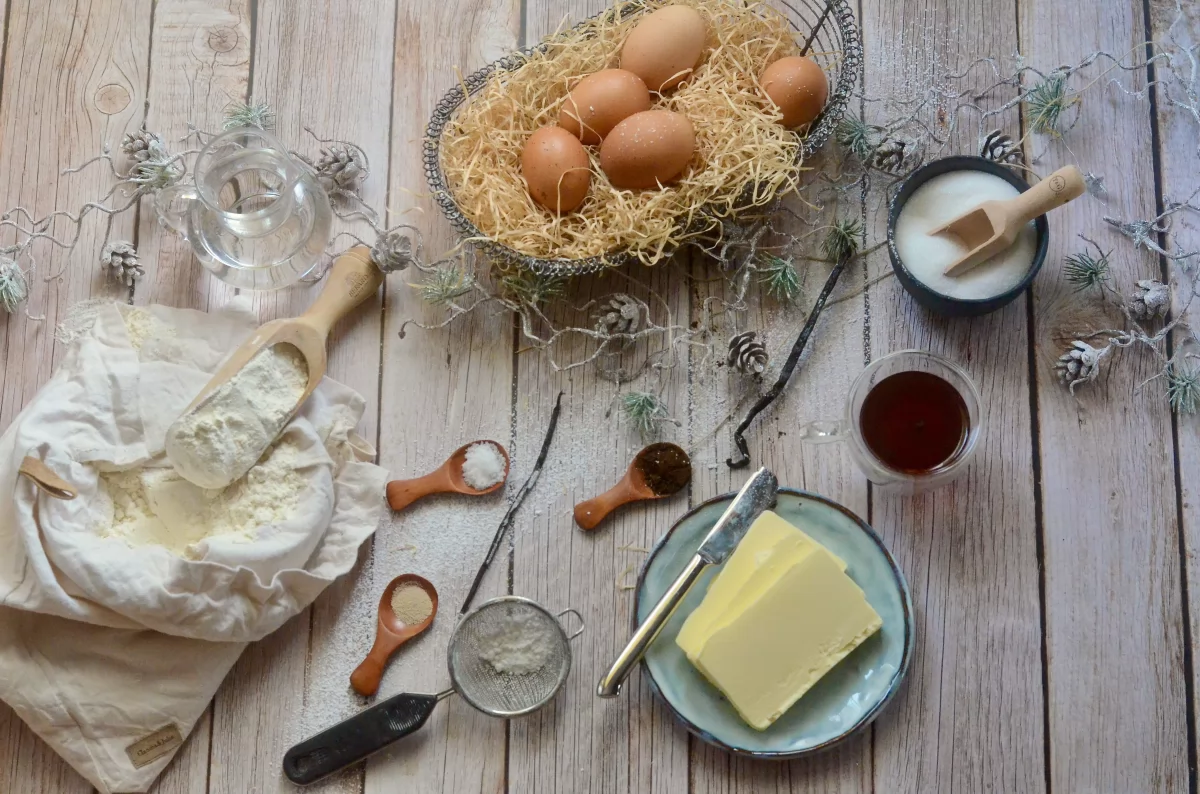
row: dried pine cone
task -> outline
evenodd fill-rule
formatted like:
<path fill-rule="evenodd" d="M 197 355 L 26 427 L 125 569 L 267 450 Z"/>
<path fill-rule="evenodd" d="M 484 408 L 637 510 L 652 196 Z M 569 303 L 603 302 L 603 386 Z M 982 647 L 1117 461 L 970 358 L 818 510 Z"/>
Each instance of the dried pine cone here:
<path fill-rule="evenodd" d="M 1136 288 L 1126 305 L 1132 317 L 1139 320 L 1148 320 L 1164 316 L 1169 308 L 1171 300 L 1170 286 L 1156 280 L 1138 280 L 1136 284 Z"/>
<path fill-rule="evenodd" d="M 116 241 L 106 244 L 103 249 L 100 260 L 102 267 L 108 271 L 110 278 L 122 282 L 127 286 L 132 286 L 140 278 L 145 275 L 144 269 L 140 266 L 136 249 L 133 244 L 127 241 Z"/>
<path fill-rule="evenodd" d="M 367 176 L 367 164 L 362 151 L 356 147 L 342 144 L 334 144 L 327 148 L 321 149 L 321 155 L 313 165 L 319 181 L 326 190 L 331 192 L 335 190 L 352 191 L 357 189 L 358 182 Z"/>
<path fill-rule="evenodd" d="M 1077 386 L 1094 381 L 1099 374 L 1100 362 L 1108 349 L 1098 350 L 1085 342 L 1076 340 L 1058 360 L 1056 369 L 1062 382 L 1067 385 L 1073 395 Z"/>
<path fill-rule="evenodd" d="M 371 249 L 371 258 L 383 273 L 388 273 L 403 270 L 415 261 L 413 241 L 399 229 L 392 229 L 380 235 Z"/>
<path fill-rule="evenodd" d="M 611 335 L 636 333 L 640 328 L 642 316 L 642 307 L 640 303 L 626 294 L 618 293 L 601 304 L 596 327 L 598 331 Z"/>
<path fill-rule="evenodd" d="M 743 374 L 760 375 L 765 371 L 768 359 L 768 353 L 763 343 L 756 341 L 756 332 L 751 331 L 739 334 L 730 339 L 727 365 L 734 368 Z"/>
<path fill-rule="evenodd" d="M 16 261 L 6 256 L 0 255 L 0 307 L 9 313 L 13 313 L 28 296 L 28 283 L 22 271 Z"/>
<path fill-rule="evenodd" d="M 165 145 L 161 137 L 155 133 L 143 129 L 135 133 L 125 133 L 120 146 L 121 151 L 133 161 L 140 163 L 152 158 L 157 159 L 162 159 L 166 153 Z"/>
<path fill-rule="evenodd" d="M 1021 164 L 1023 160 L 1023 152 L 1010 136 L 997 129 L 988 133 L 982 140 L 980 144 L 980 156 L 991 161 L 1004 164 Z"/>
<path fill-rule="evenodd" d="M 886 172 L 895 174 L 901 172 L 909 159 L 910 153 L 910 142 L 896 138 L 890 138 L 881 142 L 873 151 L 871 157 L 871 163 L 874 167 Z"/>

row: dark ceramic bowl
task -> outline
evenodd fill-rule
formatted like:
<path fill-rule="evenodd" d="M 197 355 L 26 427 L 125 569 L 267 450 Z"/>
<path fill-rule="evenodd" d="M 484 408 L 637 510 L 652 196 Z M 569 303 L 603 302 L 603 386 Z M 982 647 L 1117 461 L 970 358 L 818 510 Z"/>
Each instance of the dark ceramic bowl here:
<path fill-rule="evenodd" d="M 1009 291 L 987 299 L 958 299 L 936 292 L 923 284 L 907 269 L 899 256 L 895 241 L 895 226 L 900 213 L 908 200 L 917 189 L 932 178 L 954 171 L 969 170 L 982 171 L 1002 178 L 1024 193 L 1031 186 L 1007 166 L 976 156 L 953 156 L 932 161 L 913 172 L 904 182 L 890 203 L 888 223 L 888 249 L 893 269 L 897 278 L 907 291 L 919 304 L 936 313 L 954 317 L 983 315 L 994 311 L 1010 303 L 1029 287 L 1045 260 L 1049 242 L 1049 229 L 1046 216 L 1040 216 L 1035 221 L 1037 238 L 1034 259 L 1029 271 L 1020 283 Z"/>

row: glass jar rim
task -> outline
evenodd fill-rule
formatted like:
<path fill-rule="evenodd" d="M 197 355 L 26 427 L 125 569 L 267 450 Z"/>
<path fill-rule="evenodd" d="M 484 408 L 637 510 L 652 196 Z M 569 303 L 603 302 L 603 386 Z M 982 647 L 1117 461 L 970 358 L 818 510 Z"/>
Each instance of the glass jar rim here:
<path fill-rule="evenodd" d="M 196 188 L 196 194 L 208 210 L 227 219 L 249 220 L 263 219 L 282 210 L 281 202 L 286 201 L 290 204 L 290 198 L 297 184 L 305 174 L 279 140 L 263 129 L 251 126 L 244 126 L 226 130 L 208 141 L 197 156 L 193 177 Z M 248 212 L 232 212 L 221 207 L 218 198 L 201 178 L 206 159 L 211 160 L 216 149 L 235 139 L 249 137 L 258 138 L 266 144 L 260 148 L 272 150 L 279 155 L 278 160 L 284 164 L 283 182 L 279 189 L 279 198 L 267 206 Z"/>

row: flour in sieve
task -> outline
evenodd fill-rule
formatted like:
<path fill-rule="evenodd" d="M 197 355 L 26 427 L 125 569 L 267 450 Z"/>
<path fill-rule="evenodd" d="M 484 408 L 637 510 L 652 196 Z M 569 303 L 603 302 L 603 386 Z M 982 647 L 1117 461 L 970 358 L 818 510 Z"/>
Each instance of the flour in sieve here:
<path fill-rule="evenodd" d="M 192 557 L 194 543 L 209 537 L 224 535 L 248 542 L 254 540 L 259 528 L 284 521 L 291 517 L 308 482 L 299 470 L 299 449 L 286 441 L 276 446 L 240 480 L 222 490 L 204 490 L 181 478 L 171 468 L 145 468 L 100 474 L 100 485 L 112 502 L 111 519 L 97 529 L 101 536 L 121 539 L 132 546 L 158 545 L 184 557 Z"/>
<path fill-rule="evenodd" d="M 493 622 L 489 620 L 479 632 L 478 643 L 478 655 L 485 660 L 500 674 L 523 675 L 537 672 L 545 667 L 553 655 L 556 632 L 547 626 L 545 617 L 530 610 L 512 610 Z"/>
<path fill-rule="evenodd" d="M 299 350 L 293 345 L 282 343 L 259 351 L 244 367 L 200 405 L 178 418 L 168 430 L 165 444 L 168 457 L 180 475 L 196 485 L 206 488 L 222 488 L 244 475 L 282 429 L 304 393 L 308 379 L 307 363 Z"/>

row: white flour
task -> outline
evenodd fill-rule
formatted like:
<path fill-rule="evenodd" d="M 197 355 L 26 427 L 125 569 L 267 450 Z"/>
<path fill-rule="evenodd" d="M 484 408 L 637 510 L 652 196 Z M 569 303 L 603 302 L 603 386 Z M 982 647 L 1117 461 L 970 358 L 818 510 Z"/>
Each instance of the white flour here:
<path fill-rule="evenodd" d="M 548 627 L 544 616 L 527 609 L 507 611 L 504 616 L 491 623 L 488 631 L 480 631 L 478 654 L 500 674 L 523 675 L 536 672 L 544 668 L 549 661 L 554 649 L 554 630 Z"/>
<path fill-rule="evenodd" d="M 298 349 L 289 344 L 278 344 L 259 351 L 238 373 L 198 407 L 177 419 L 168 430 L 165 444 L 168 457 L 181 476 L 203 488 L 222 488 L 244 475 L 279 433 L 305 390 L 308 378 L 307 363 Z"/>
<path fill-rule="evenodd" d="M 233 535 L 246 542 L 253 541 L 259 528 L 289 519 L 307 482 L 297 468 L 299 451 L 294 445 L 284 442 L 275 447 L 239 481 L 222 490 L 202 489 L 183 479 L 171 468 L 145 468 L 100 474 L 101 486 L 112 502 L 111 520 L 97 529 L 102 536 L 118 538 L 133 546 L 158 545 L 184 557 L 192 557 L 192 545 L 205 538 L 221 535 Z"/>

